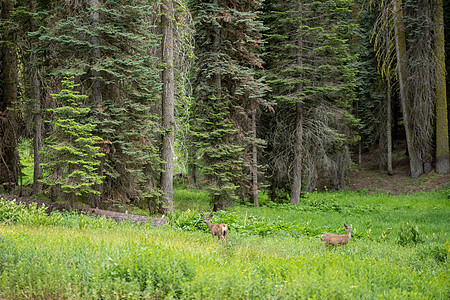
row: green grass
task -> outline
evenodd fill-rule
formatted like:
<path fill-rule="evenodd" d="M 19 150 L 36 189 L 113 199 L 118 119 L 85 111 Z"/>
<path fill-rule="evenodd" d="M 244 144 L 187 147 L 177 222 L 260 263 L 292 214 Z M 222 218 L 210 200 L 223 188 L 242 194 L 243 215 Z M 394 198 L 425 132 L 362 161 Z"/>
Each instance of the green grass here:
<path fill-rule="evenodd" d="M 180 186 L 179 188 L 175 188 L 173 192 L 174 198 L 174 208 L 181 211 L 184 211 L 188 209 L 193 209 L 197 210 L 206 209 L 209 205 L 209 197 L 207 192 L 195 188 L 189 189 L 184 189 Z"/>
<path fill-rule="evenodd" d="M 226 221 L 230 228 L 227 245 L 213 239 L 198 214 L 198 209 L 207 207 L 207 197 L 200 192 L 190 193 L 178 190 L 184 201 L 175 205 L 187 209 L 170 217 L 171 225 L 155 228 L 124 223 L 118 224 L 103 218 L 93 218 L 83 215 L 56 213 L 46 217 L 40 209 L 29 210 L 0 202 L 0 298 L 13 299 L 264 299 L 448 299 L 450 295 L 449 253 L 450 249 L 448 242 L 450 201 L 448 191 L 404 196 L 390 196 L 385 194 L 367 195 L 363 193 L 310 193 L 299 206 L 285 205 L 268 205 L 264 207 L 236 206 L 226 212 L 218 212 L 212 222 Z M 343 233 L 343 222 L 353 223 L 354 233 L 348 245 L 324 250 L 319 236 L 324 231 Z"/>

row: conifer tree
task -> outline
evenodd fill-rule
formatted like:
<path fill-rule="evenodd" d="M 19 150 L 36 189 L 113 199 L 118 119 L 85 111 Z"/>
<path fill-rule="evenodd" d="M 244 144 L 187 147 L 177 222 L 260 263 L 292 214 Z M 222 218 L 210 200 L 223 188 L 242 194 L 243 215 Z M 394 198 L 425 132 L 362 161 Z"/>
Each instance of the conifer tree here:
<path fill-rule="evenodd" d="M 140 201 L 158 197 L 159 191 L 156 183 L 159 172 L 160 159 L 157 140 L 158 120 L 155 104 L 160 95 L 159 74 L 155 49 L 158 45 L 152 18 L 156 18 L 156 11 L 152 1 L 134 0 L 130 1 L 118 0 L 109 1 L 93 0 L 67 2 L 63 1 L 52 2 L 48 11 L 45 25 L 32 35 L 40 41 L 37 51 L 43 72 L 50 81 L 68 73 L 78 75 L 81 91 L 89 96 L 85 101 L 91 109 L 89 115 L 92 124 L 97 125 L 93 133 L 101 138 L 99 142 L 102 152 L 106 154 L 101 160 L 99 168 L 99 176 L 105 176 L 103 184 L 95 188 L 102 193 L 102 197 L 93 197 L 90 201 L 93 206 L 102 206 L 101 199 L 112 201 Z"/>
<path fill-rule="evenodd" d="M 266 3 L 265 25 L 270 28 L 266 33 L 265 61 L 268 73 L 267 80 L 273 89 L 269 95 L 277 104 L 275 114 L 270 120 L 267 131 L 270 133 L 267 138 L 271 155 L 269 159 L 269 173 L 274 197 L 278 190 L 284 189 L 291 194 L 291 202 L 298 203 L 301 189 L 313 189 L 320 169 L 327 175 L 334 187 L 343 189 L 350 162 L 347 145 L 353 135 L 349 127 L 353 122 L 347 108 L 355 98 L 354 87 L 354 70 L 351 66 L 353 59 L 350 54 L 348 41 L 351 31 L 351 15 L 352 1 L 283 1 L 273 0 Z"/>
<path fill-rule="evenodd" d="M 194 86 L 195 101 L 193 105 L 194 109 L 194 118 L 192 128 L 194 137 L 196 141 L 197 156 L 202 158 L 199 163 L 208 180 L 213 204 L 215 209 L 222 209 L 233 200 L 237 198 L 237 187 L 245 188 L 251 180 L 249 176 L 252 159 L 253 143 L 259 143 L 257 139 L 252 138 L 252 111 L 256 109 L 262 104 L 262 97 L 264 90 L 263 83 L 255 77 L 255 69 L 261 68 L 261 61 L 258 54 L 261 37 L 262 24 L 257 18 L 256 12 L 262 4 L 258 1 L 231 1 L 213 0 L 212 2 L 192 1 L 191 5 L 195 18 L 196 29 L 197 71 Z"/>
<path fill-rule="evenodd" d="M 19 96 L 18 93 L 18 58 L 17 39 L 18 23 L 14 16 L 16 7 L 15 1 L 2 1 L 0 8 L 0 84 L 0 181 L 0 185 L 8 189 L 13 187 L 18 183 L 19 170 L 18 165 L 19 159 L 17 150 L 18 134 L 18 117 L 14 109 Z"/>
<path fill-rule="evenodd" d="M 435 81 L 436 60 L 434 54 L 432 33 L 434 26 L 432 18 L 434 3 L 425 0 L 421 1 L 399 0 L 386 0 L 381 2 L 369 1 L 375 7 L 379 8 L 379 18 L 374 27 L 374 41 L 382 75 L 390 74 L 391 69 L 396 66 L 397 79 L 402 117 L 402 121 L 406 138 L 411 177 L 419 177 L 423 172 L 427 173 L 431 170 L 432 154 L 432 144 L 435 97 L 434 93 Z M 396 58 L 396 64 L 391 63 L 391 52 Z M 389 47 L 385 45 L 394 45 L 394 47 Z"/>
<path fill-rule="evenodd" d="M 42 165 L 45 176 L 42 181 L 45 185 L 56 187 L 56 189 L 66 194 L 70 195 L 69 199 L 74 200 L 73 196 L 85 197 L 90 194 L 100 193 L 93 189 L 93 185 L 101 183 L 102 178 L 98 176 L 97 169 L 100 164 L 100 157 L 105 155 L 99 152 L 100 147 L 94 144 L 102 139 L 93 135 L 95 125 L 88 123 L 84 123 L 90 110 L 88 107 L 83 107 L 82 102 L 87 96 L 79 94 L 74 88 L 78 86 L 74 81 L 73 75 L 62 80 L 62 90 L 57 94 L 52 94 L 53 99 L 57 102 L 58 106 L 47 110 L 54 114 L 53 129 L 45 140 L 42 155 L 43 161 Z"/>

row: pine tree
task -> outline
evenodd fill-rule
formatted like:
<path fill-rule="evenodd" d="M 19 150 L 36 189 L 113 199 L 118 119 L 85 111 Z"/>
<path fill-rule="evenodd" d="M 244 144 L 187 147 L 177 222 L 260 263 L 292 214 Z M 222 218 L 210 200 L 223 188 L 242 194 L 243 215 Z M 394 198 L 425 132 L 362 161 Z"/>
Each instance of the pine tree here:
<path fill-rule="evenodd" d="M 400 101 L 410 165 L 410 177 L 419 177 L 422 173 L 431 171 L 432 152 L 433 120 L 435 68 L 432 33 L 433 24 L 432 19 L 432 9 L 429 1 L 391 0 L 379 2 L 369 1 L 380 8 L 380 16 L 374 30 L 376 48 L 382 75 L 390 74 L 391 66 L 396 65 Z M 391 63 L 391 53 L 395 53 L 396 64 Z M 395 45 L 395 47 L 390 47 L 386 45 Z"/>
<path fill-rule="evenodd" d="M 100 164 L 100 157 L 105 155 L 99 152 L 100 147 L 94 144 L 102 139 L 93 135 L 95 125 L 88 123 L 82 123 L 85 121 L 90 109 L 82 106 L 82 102 L 86 97 L 73 89 L 79 85 L 74 83 L 73 75 L 62 80 L 62 90 L 57 94 L 52 94 L 53 99 L 59 103 L 57 107 L 48 109 L 48 111 L 54 114 L 53 129 L 45 140 L 43 150 L 41 154 L 43 159 L 42 165 L 45 176 L 42 181 L 46 185 L 54 187 L 66 194 L 70 195 L 69 199 L 74 200 L 73 196 L 84 197 L 90 194 L 99 193 L 93 189 L 94 184 L 99 184 L 103 178 L 98 176 L 97 169 Z"/>
<path fill-rule="evenodd" d="M 349 45 L 347 41 L 350 35 L 351 6 L 353 1 L 280 1 L 275 0 L 266 2 L 265 24 L 270 28 L 266 33 L 265 61 L 268 72 L 267 79 L 273 91 L 268 95 L 277 103 L 276 113 L 270 120 L 268 142 L 271 155 L 269 159 L 269 170 L 273 198 L 278 190 L 285 190 L 291 193 L 291 202 L 298 203 L 301 189 L 313 189 L 320 169 L 327 174 L 335 187 L 344 187 L 346 174 L 350 162 L 346 145 L 352 137 L 350 126 L 353 121 L 347 110 L 349 105 L 355 97 L 354 90 L 354 69 L 350 66 L 353 59 L 349 52 Z"/>
<path fill-rule="evenodd" d="M 102 197 L 93 197 L 90 205 L 102 207 L 101 199 L 112 201 L 133 201 L 138 204 L 142 200 L 158 197 L 159 191 L 156 183 L 159 172 L 160 161 L 157 138 L 158 126 L 157 108 L 155 104 L 160 94 L 159 73 L 155 49 L 158 45 L 152 18 L 156 16 L 156 11 L 151 1 L 92 0 L 71 2 L 54 2 L 47 12 L 46 23 L 33 36 L 39 40 L 38 54 L 43 72 L 50 81 L 68 73 L 80 78 L 80 87 L 83 93 L 89 96 L 86 101 L 91 110 L 89 114 L 90 122 L 96 126 L 93 133 L 102 139 L 99 143 L 102 152 L 106 154 L 101 160 L 99 168 L 99 176 L 105 176 L 103 184 L 95 188 L 102 193 Z"/>
<path fill-rule="evenodd" d="M 192 129 L 198 156 L 202 158 L 199 163 L 210 184 L 209 189 L 211 193 L 214 209 L 222 209 L 233 200 L 237 198 L 237 187 L 243 188 L 250 179 L 250 167 L 252 163 L 253 143 L 259 143 L 257 139 L 252 138 L 252 112 L 262 104 L 262 95 L 264 91 L 264 84 L 256 78 L 255 69 L 261 68 L 261 61 L 258 54 L 261 37 L 262 24 L 257 19 L 256 12 L 260 5 L 260 1 L 223 1 L 215 0 L 210 3 L 206 3 L 202 1 L 192 1 L 191 6 L 195 17 L 196 31 L 197 66 L 194 87 L 195 101 L 193 105 L 194 109 L 194 117 Z M 242 189 L 241 194 L 247 194 Z"/>
<path fill-rule="evenodd" d="M 15 1 L 2 1 L 0 15 L 0 36 L 1 40 L 0 47 L 0 82 L 1 86 L 0 91 L 0 185 L 8 189 L 8 190 L 16 185 L 18 181 L 19 171 L 18 165 L 19 159 L 17 150 L 18 136 L 18 117 L 14 108 L 19 97 L 18 92 L 18 62 L 17 33 L 18 23 L 14 16 L 16 7 Z"/>
<path fill-rule="evenodd" d="M 356 50 L 359 55 L 358 61 L 356 65 L 358 71 L 356 80 L 358 101 L 356 102 L 355 115 L 360 121 L 360 128 L 359 133 L 361 137 L 360 147 L 360 151 L 366 151 L 374 147 L 378 147 L 379 151 L 380 167 L 387 169 L 388 174 L 393 175 L 392 160 L 393 138 L 393 126 L 398 123 L 394 119 L 394 112 L 398 111 L 398 105 L 394 102 L 397 90 L 395 64 L 395 52 L 392 51 L 395 47 L 393 30 L 388 30 L 378 33 L 373 28 L 386 26 L 389 21 L 386 17 L 377 19 L 378 13 L 378 8 L 369 6 L 361 5 L 363 9 L 359 12 L 360 24 L 358 28 L 361 37 L 359 46 Z M 389 9 L 385 7 L 381 9 Z"/>

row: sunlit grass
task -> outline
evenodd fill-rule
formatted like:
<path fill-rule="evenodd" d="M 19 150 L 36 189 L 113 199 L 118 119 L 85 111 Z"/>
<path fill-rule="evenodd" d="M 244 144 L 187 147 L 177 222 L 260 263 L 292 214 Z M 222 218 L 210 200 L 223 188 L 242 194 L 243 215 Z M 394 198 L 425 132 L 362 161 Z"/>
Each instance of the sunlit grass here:
<path fill-rule="evenodd" d="M 46 223 L 39 211 L 25 212 L 7 207 L 0 208 L 0 298 L 13 299 L 173 299 L 305 299 L 309 298 L 332 299 L 448 299 L 450 278 L 448 232 L 449 200 L 444 192 L 405 196 L 369 195 L 355 193 L 311 194 L 297 207 L 281 206 L 255 208 L 250 206 L 237 205 L 227 212 L 216 213 L 215 221 L 226 220 L 230 227 L 227 244 L 222 243 L 213 238 L 199 218 L 198 209 L 208 207 L 207 197 L 201 193 L 183 190 L 178 194 L 189 211 L 179 212 L 166 226 L 155 228 L 148 225 L 138 226 L 128 223 L 116 223 L 103 218 L 93 218 L 83 215 L 68 214 L 51 216 L 53 223 Z M 322 230 L 341 231 L 344 222 L 353 224 L 354 235 L 347 246 L 324 249 L 319 237 Z M 399 243 L 401 231 L 417 228 L 419 236 L 415 241 L 405 236 L 403 244 Z M 5 211 L 19 216 L 9 223 L 3 217 Z M 201 199 L 188 200 L 196 195 Z M 259 222 L 255 228 L 251 222 Z"/>
<path fill-rule="evenodd" d="M 209 207 L 209 194 L 205 191 L 199 190 L 195 188 L 189 189 L 185 189 L 181 187 L 181 188 L 174 189 L 174 208 L 183 211 L 187 209 L 193 209 L 197 210 L 206 209 Z"/>

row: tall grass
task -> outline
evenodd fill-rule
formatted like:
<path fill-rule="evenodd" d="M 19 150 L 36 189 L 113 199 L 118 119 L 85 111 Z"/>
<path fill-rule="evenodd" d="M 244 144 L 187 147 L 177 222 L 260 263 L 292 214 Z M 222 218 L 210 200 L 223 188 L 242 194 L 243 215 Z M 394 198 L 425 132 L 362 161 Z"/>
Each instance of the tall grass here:
<path fill-rule="evenodd" d="M 449 251 L 448 239 L 450 203 L 444 192 L 410 196 L 369 195 L 350 193 L 325 194 L 317 193 L 309 195 L 298 207 L 287 205 L 257 208 L 238 205 L 227 212 L 216 213 L 215 222 L 226 221 L 230 228 L 227 245 L 216 241 L 208 232 L 196 209 L 204 207 L 203 199 L 188 210 L 171 216 L 169 225 L 157 228 L 122 223 L 118 224 L 103 218 L 93 218 L 83 215 L 55 213 L 44 217 L 39 210 L 30 211 L 23 207 L 14 209 L 0 200 L 0 298 L 13 299 L 304 299 L 312 298 L 327 299 L 446 299 L 450 296 Z M 323 230 L 338 232 L 342 230 L 343 222 L 353 223 L 356 232 L 346 247 L 324 249 L 319 237 Z M 53 222 L 43 222 L 42 218 L 52 218 Z M 22 214 L 28 214 L 27 218 L 14 217 Z"/>

